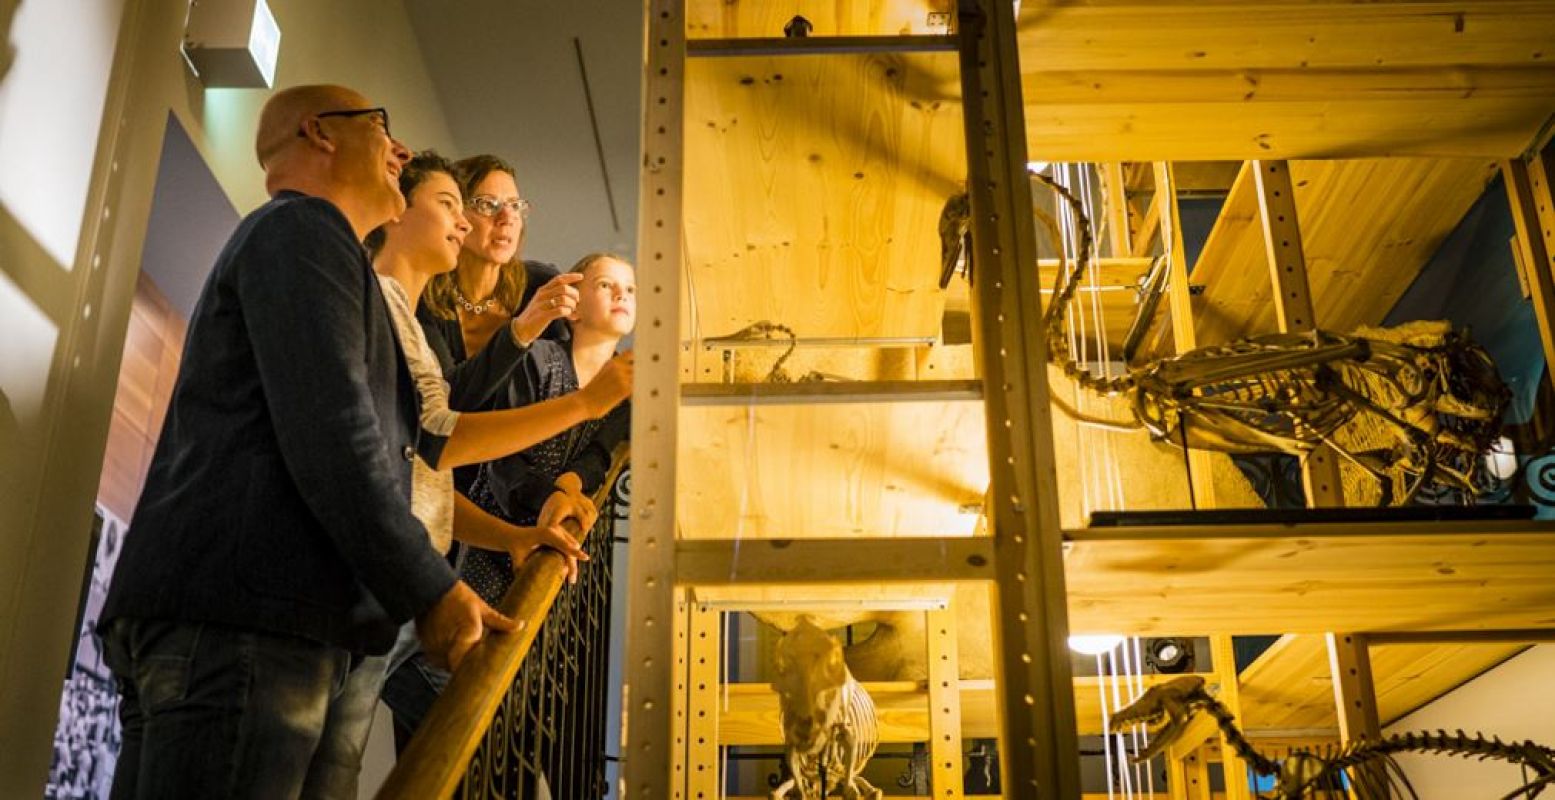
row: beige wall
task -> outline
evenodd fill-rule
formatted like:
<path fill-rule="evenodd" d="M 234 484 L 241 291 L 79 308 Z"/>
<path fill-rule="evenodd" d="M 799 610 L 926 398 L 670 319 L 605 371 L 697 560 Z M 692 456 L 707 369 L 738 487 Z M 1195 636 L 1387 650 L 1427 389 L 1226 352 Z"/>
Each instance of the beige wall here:
<path fill-rule="evenodd" d="M 1555 676 L 1555 645 L 1538 645 L 1526 651 L 1391 725 L 1384 732 L 1389 734 L 1425 730 L 1480 732 L 1512 743 L 1528 740 L 1547 746 L 1555 746 L 1555 694 L 1549 690 L 1550 677 Z M 1397 758 L 1422 800 L 1451 800 L 1500 797 L 1522 784 L 1518 768 L 1502 762 L 1487 762 L 1441 755 L 1402 755 Z"/>
<path fill-rule="evenodd" d="M 28 203 L 29 192 L 59 191 L 61 187 L 22 182 L 14 169 L 0 206 L 0 629 L 0 797 L 41 797 L 84 564 L 93 499 L 96 494 L 167 114 L 177 116 L 240 213 L 264 201 L 261 177 L 252 157 L 252 127 L 266 93 L 252 90 L 204 90 L 189 73 L 178 51 L 188 0 L 23 0 L 13 18 L 0 0 L 0 32 L 17 54 L 0 76 L 0 131 L 33 131 L 61 131 L 32 138 L 0 155 L 91 166 L 73 201 L 50 210 L 8 211 Z M 354 86 L 391 108 L 394 132 L 413 146 L 450 148 L 451 137 L 402 5 L 395 0 L 268 0 L 283 31 L 277 84 L 334 81 Z M 78 134 L 101 129 L 85 146 Z M 72 253 L 68 234 L 80 228 Z"/>

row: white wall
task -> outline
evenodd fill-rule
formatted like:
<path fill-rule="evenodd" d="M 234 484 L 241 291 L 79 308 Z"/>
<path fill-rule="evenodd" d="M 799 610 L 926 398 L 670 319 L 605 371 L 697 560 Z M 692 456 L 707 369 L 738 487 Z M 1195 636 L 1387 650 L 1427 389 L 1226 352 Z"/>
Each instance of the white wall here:
<path fill-rule="evenodd" d="M 175 115 L 235 208 L 245 213 L 264 201 L 262 178 L 253 155 L 253 128 L 267 92 L 251 90 L 205 90 L 189 72 L 179 52 L 189 0 L 21 0 L 0 0 L 0 743 L 0 798 L 41 796 L 87 552 L 89 528 L 124 341 L 168 113 Z M 269 0 L 283 33 L 277 85 L 323 82 L 350 84 L 391 109 L 395 133 L 414 146 L 449 147 L 452 139 L 401 0 Z"/>
<path fill-rule="evenodd" d="M 1384 733 L 1445 729 L 1450 732 L 1461 729 L 1469 733 L 1480 732 L 1509 741 L 1531 740 L 1545 746 L 1555 746 L 1555 693 L 1549 689 L 1555 674 L 1555 645 L 1539 645 L 1519 655 L 1388 727 Z M 1454 800 L 1501 797 L 1520 785 L 1518 768 L 1495 762 L 1481 762 L 1439 755 L 1411 755 L 1398 758 L 1422 800 Z"/>

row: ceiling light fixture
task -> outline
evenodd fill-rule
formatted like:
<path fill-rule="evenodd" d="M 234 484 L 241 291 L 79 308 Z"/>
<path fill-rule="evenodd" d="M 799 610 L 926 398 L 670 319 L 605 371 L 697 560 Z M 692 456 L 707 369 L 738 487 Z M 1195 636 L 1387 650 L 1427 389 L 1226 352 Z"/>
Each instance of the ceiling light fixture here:
<path fill-rule="evenodd" d="M 274 82 L 281 32 L 266 0 L 197 0 L 191 4 L 186 23 L 183 51 L 185 59 L 206 88 L 271 88 Z"/>

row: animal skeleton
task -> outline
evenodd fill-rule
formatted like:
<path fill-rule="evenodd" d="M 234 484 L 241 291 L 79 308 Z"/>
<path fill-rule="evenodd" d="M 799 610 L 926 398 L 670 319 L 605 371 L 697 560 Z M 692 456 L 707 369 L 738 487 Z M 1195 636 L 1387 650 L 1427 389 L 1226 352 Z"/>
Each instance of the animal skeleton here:
<path fill-rule="evenodd" d="M 1067 278 L 1060 269 L 1059 286 L 1045 316 L 1050 360 L 1085 389 L 1104 395 L 1125 395 L 1131 399 L 1134 422 L 1159 439 L 1178 439 L 1186 446 L 1232 453 L 1277 451 L 1303 457 L 1325 444 L 1380 484 L 1382 502 L 1407 503 L 1425 485 L 1437 482 L 1472 494 L 1481 456 L 1499 434 L 1500 418 L 1511 396 L 1486 351 L 1445 322 L 1418 322 L 1392 329 L 1362 329 L 1350 335 L 1321 331 L 1254 336 L 1224 345 L 1204 347 L 1132 368 L 1119 378 L 1100 378 L 1078 362 L 1066 336 L 1066 311 L 1090 264 L 1093 232 L 1080 200 L 1046 175 L 1029 173 L 1052 188 L 1070 205 L 1079 233 L 1077 262 Z M 1065 413 L 1082 421 L 1117 426 L 1118 420 L 1094 419 L 1064 407 Z M 1061 239 L 1055 222 L 1042 217 L 1055 242 Z"/>
<path fill-rule="evenodd" d="M 1392 755 L 1407 752 L 1451 755 L 1481 760 L 1492 759 L 1522 766 L 1534 775 L 1524 785 L 1503 796 L 1503 800 L 1519 797 L 1534 798 L 1555 782 L 1555 749 L 1528 742 L 1510 743 L 1478 734 L 1414 732 L 1330 747 L 1321 752 L 1300 748 L 1290 751 L 1282 762 L 1259 753 L 1235 725 L 1233 715 L 1205 690 L 1203 677 L 1185 676 L 1150 688 L 1144 695 L 1112 717 L 1111 726 L 1116 732 L 1137 724 L 1165 723 L 1151 735 L 1151 745 L 1134 760 L 1145 761 L 1166 749 L 1185 730 L 1190 719 L 1202 709 L 1214 716 L 1225 739 L 1258 775 L 1275 777 L 1275 788 L 1266 800 L 1298 800 L 1302 798 L 1354 796 L 1358 800 L 1389 800 L 1396 797 L 1418 797 Z"/>
<path fill-rule="evenodd" d="M 841 644 L 814 624 L 808 617 L 800 617 L 796 626 L 782 637 L 776 648 L 776 676 L 771 684 L 779 695 L 786 758 L 792 776 L 772 791 L 771 800 L 785 800 L 795 788 L 801 800 L 820 800 L 835 789 L 847 800 L 878 800 L 883 794 L 859 775 L 878 743 L 876 712 L 868 693 L 853 679 L 844 662 Z"/>

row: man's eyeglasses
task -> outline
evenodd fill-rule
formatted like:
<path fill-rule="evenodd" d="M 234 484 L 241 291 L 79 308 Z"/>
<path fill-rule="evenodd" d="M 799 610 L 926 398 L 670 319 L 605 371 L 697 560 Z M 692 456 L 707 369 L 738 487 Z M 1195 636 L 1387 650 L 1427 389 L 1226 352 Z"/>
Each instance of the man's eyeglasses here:
<path fill-rule="evenodd" d="M 316 118 L 338 117 L 345 118 L 370 115 L 374 116 L 385 134 L 390 136 L 389 115 L 386 109 L 382 107 L 375 108 L 326 111 L 312 115 Z"/>
<path fill-rule="evenodd" d="M 491 196 L 480 195 L 471 198 L 466 204 L 469 209 L 484 217 L 495 217 L 505 208 L 509 213 L 518 215 L 522 219 L 527 220 L 531 207 L 529 201 L 522 199 L 515 199 L 503 201 Z"/>

